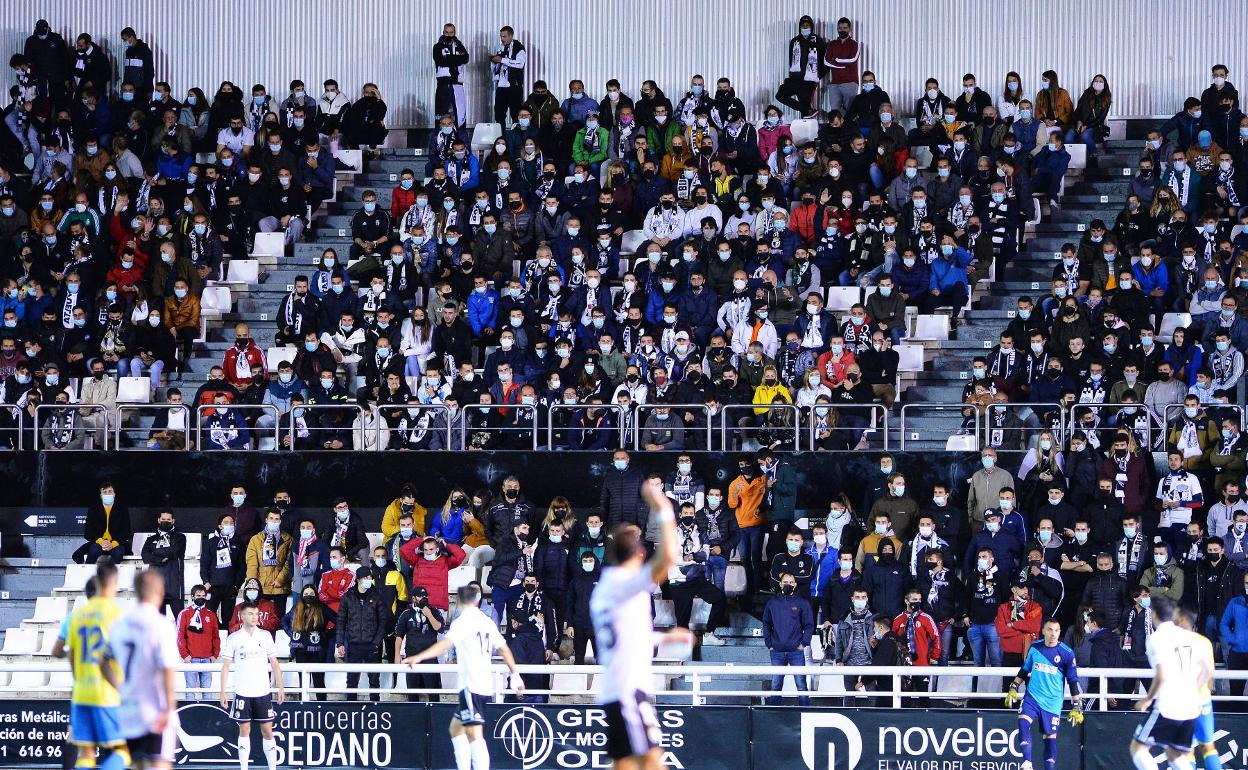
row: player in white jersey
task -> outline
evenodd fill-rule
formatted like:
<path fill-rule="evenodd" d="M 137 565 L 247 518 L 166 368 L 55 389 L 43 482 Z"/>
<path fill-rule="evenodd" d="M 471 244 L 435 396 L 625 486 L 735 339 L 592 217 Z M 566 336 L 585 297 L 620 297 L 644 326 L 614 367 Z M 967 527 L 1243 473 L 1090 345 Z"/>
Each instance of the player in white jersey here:
<path fill-rule="evenodd" d="M 1214 675 L 1200 651 L 1200 646 L 1193 632 L 1185 630 L 1173 622 L 1177 607 L 1172 600 L 1161 597 L 1154 600 L 1151 608 L 1157 624 L 1147 642 L 1146 651 L 1150 663 L 1154 668 L 1154 677 L 1146 697 L 1135 705 L 1137 711 L 1152 711 L 1136 729 L 1130 748 L 1132 760 L 1137 770 L 1157 770 L 1158 765 L 1151 755 L 1152 747 L 1163 748 L 1173 770 L 1193 770 L 1192 748 L 1195 725 L 1201 709 L 1201 690 Z"/>
<path fill-rule="evenodd" d="M 250 737 L 252 722 L 260 723 L 263 752 L 270 770 L 275 770 L 277 763 L 277 748 L 273 733 L 274 710 L 272 702 L 272 683 L 276 682 L 278 706 L 285 701 L 284 685 L 273 638 L 269 632 L 258 627 L 259 609 L 255 603 L 245 601 L 239 608 L 242 624 L 239 630 L 229 635 L 221 647 L 220 704 L 230 711 L 231 718 L 239 725 L 238 749 L 240 769 L 247 770 L 250 761 L 251 747 Z M 232 668 L 236 668 L 233 702 L 227 699 L 227 683 Z"/>
<path fill-rule="evenodd" d="M 656 645 L 664 643 L 691 644 L 693 637 L 689 630 L 680 628 L 656 637 L 651 616 L 651 594 L 656 585 L 665 581 L 679 551 L 675 521 L 671 501 L 666 497 L 660 479 L 648 479 L 642 486 L 642 497 L 662 527 L 653 557 L 647 563 L 642 532 L 635 524 L 617 526 L 607 546 L 608 565 L 590 599 L 590 611 L 595 633 L 595 652 L 604 669 L 598 700 L 605 708 L 607 719 L 607 750 L 617 770 L 659 770 L 662 754 L 659 744 L 661 737 L 653 702 L 652 661 Z"/>
<path fill-rule="evenodd" d="M 149 568 L 137 576 L 135 586 L 138 602 L 111 627 L 104 659 L 115 661 L 116 665 L 102 668 L 102 673 L 119 691 L 122 700 L 118 710 L 118 721 L 136 769 L 167 770 L 172 767 L 176 754 L 178 725 L 176 690 L 176 674 L 181 661 L 177 645 L 175 628 L 162 612 L 165 592 L 163 575 Z"/>
<path fill-rule="evenodd" d="M 403 660 L 411 667 L 425 660 L 433 660 L 453 648 L 455 652 L 457 669 L 458 708 L 451 720 L 449 729 L 457 770 L 489 770 L 490 759 L 483 729 L 485 704 L 493 697 L 495 690 L 492 659 L 495 652 L 499 653 L 509 669 L 516 694 L 523 697 L 525 686 L 518 674 L 514 657 L 499 631 L 495 620 L 481 611 L 479 607 L 482 596 L 481 586 L 474 582 L 457 590 L 457 601 L 460 611 L 444 638 L 426 649 Z"/>
<path fill-rule="evenodd" d="M 1212 696 L 1212 678 L 1200 689 L 1201 697 L 1201 709 L 1195 725 L 1194 738 L 1197 748 L 1196 754 L 1201 760 L 1205 770 L 1224 770 L 1215 743 L 1215 731 Z M 1176 614 L 1174 622 L 1184 629 L 1195 633 L 1194 639 L 1197 644 L 1197 654 L 1209 671 L 1213 672 L 1216 668 L 1213 647 L 1209 639 L 1197 631 L 1199 623 L 1196 613 L 1189 609 L 1180 609 Z"/>

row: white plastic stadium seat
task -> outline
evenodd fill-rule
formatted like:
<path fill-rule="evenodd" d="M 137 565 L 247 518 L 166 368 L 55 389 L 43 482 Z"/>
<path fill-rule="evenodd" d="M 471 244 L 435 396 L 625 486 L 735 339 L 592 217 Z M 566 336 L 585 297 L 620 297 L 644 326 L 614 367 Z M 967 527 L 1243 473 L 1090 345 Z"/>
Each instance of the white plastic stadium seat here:
<path fill-rule="evenodd" d="M 64 619 L 68 611 L 68 598 L 61 596 L 43 596 L 36 599 L 35 611 L 31 619 L 33 622 L 50 623 L 58 623 Z"/>
<path fill-rule="evenodd" d="M 217 317 L 232 310 L 232 295 L 229 286 L 205 286 L 201 296 L 201 314 L 207 314 Z"/>
<path fill-rule="evenodd" d="M 1068 168 L 1073 169 L 1083 169 L 1087 168 L 1087 147 L 1083 144 L 1068 144 L 1064 146 L 1071 158 Z"/>
<path fill-rule="evenodd" d="M 860 289 L 855 286 L 845 287 L 833 286 L 827 288 L 826 301 L 826 309 L 832 312 L 839 311 L 845 311 L 860 301 L 861 293 Z"/>
<path fill-rule="evenodd" d="M 466 565 L 462 565 L 453 569 L 448 572 L 448 590 L 452 593 L 476 579 L 476 569 Z"/>
<path fill-rule="evenodd" d="M 919 314 L 916 319 L 916 328 L 912 339 L 921 340 L 949 340 L 949 317 L 942 314 Z"/>
<path fill-rule="evenodd" d="M 259 275 L 259 261 L 251 259 L 243 260 L 229 260 L 226 282 L 250 285 L 258 283 Z"/>
<path fill-rule="evenodd" d="M 654 602 L 654 612 L 655 610 L 654 625 L 657 627 L 670 628 L 675 626 L 674 604 L 671 600 L 657 599 Z"/>
<path fill-rule="evenodd" d="M 380 532 L 367 532 L 366 536 L 369 543 L 370 553 L 371 555 L 371 550 L 384 545 L 385 539 L 384 534 Z"/>
<path fill-rule="evenodd" d="M 202 551 L 202 544 L 203 536 L 199 533 L 188 533 L 185 535 L 186 541 L 186 548 L 184 558 L 189 561 L 190 560 L 199 559 Z"/>
<path fill-rule="evenodd" d="M 1158 340 L 1167 343 L 1171 343 L 1173 336 L 1174 329 L 1190 327 L 1192 321 L 1192 317 L 1190 313 L 1171 312 L 1164 315 L 1162 321 L 1161 327 L 1157 334 Z"/>
<path fill-rule="evenodd" d="M 727 568 L 725 575 L 725 593 L 731 596 L 738 596 L 744 593 L 746 588 L 746 575 L 744 567 L 738 564 L 730 564 Z"/>
<path fill-rule="evenodd" d="M 479 123 L 475 125 L 471 140 L 471 148 L 474 153 L 479 154 L 488 150 L 498 138 L 502 136 L 502 126 L 498 123 L 491 122 L 487 123 Z"/>
<path fill-rule="evenodd" d="M 5 635 L 4 646 L 0 650 L 0 654 L 9 655 L 33 655 L 38 651 L 39 629 L 15 627 L 7 630 Z"/>
<path fill-rule="evenodd" d="M 808 142 L 814 141 L 818 136 L 818 121 L 814 119 L 799 119 L 793 121 L 790 125 L 791 132 L 793 137 L 794 144 L 799 147 Z"/>
<path fill-rule="evenodd" d="M 124 558 L 127 560 L 141 561 L 141 551 L 147 539 L 151 537 L 154 533 L 150 532 L 135 532 L 132 536 L 131 546 L 129 555 Z"/>
<path fill-rule="evenodd" d="M 42 689 L 46 687 L 48 682 L 48 672 L 13 672 L 6 689 L 12 691 L 33 691 Z M 70 672 L 61 672 L 68 676 Z"/>
<path fill-rule="evenodd" d="M 96 565 L 86 564 L 71 564 L 66 566 L 66 571 L 64 580 L 62 584 L 59 588 L 64 591 L 81 592 L 96 572 Z"/>
<path fill-rule="evenodd" d="M 266 358 L 267 370 L 274 373 L 282 362 L 292 362 L 297 354 L 297 349 L 293 346 L 269 347 L 266 352 Z"/>
<path fill-rule="evenodd" d="M 640 230 L 628 230 L 622 235 L 620 251 L 622 255 L 632 255 L 636 253 L 638 247 L 646 240 L 644 231 Z"/>
<path fill-rule="evenodd" d="M 151 399 L 151 380 L 146 377 L 121 377 L 118 382 L 117 403 L 149 403 Z"/>
<path fill-rule="evenodd" d="M 923 370 L 925 361 L 924 354 L 924 349 L 922 345 L 910 344 L 901 344 L 894 347 L 897 352 L 899 357 L 898 372 L 915 372 Z"/>
<path fill-rule="evenodd" d="M 973 435 L 955 435 L 947 438 L 945 451 L 978 451 L 978 446 L 977 437 Z"/>
<path fill-rule="evenodd" d="M 254 244 L 251 254 L 255 256 L 271 256 L 280 257 L 284 255 L 285 249 L 285 234 L 279 230 L 274 232 L 257 232 L 254 237 Z"/>

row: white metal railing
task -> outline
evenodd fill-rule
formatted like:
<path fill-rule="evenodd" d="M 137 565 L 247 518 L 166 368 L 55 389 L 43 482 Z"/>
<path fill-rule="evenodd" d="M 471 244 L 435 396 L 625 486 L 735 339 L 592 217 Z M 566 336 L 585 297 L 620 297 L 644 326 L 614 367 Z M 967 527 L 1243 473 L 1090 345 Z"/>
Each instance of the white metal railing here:
<path fill-rule="evenodd" d="M 900 451 L 906 451 L 907 441 L 923 440 L 923 434 L 919 432 L 910 435 L 906 424 L 909 411 L 911 419 L 918 417 L 915 412 L 957 413 L 958 429 L 936 431 L 934 435 L 939 438 L 958 434 L 965 419 L 964 411 L 968 409 L 973 410 L 971 421 L 976 447 L 984 447 L 981 435 L 983 420 L 979 405 L 968 403 L 940 403 L 913 402 L 901 405 L 900 414 Z"/>
<path fill-rule="evenodd" d="M 592 408 L 614 413 L 616 424 L 614 428 L 615 438 L 607 448 L 614 449 L 621 446 L 624 436 L 625 408 L 618 404 L 593 404 L 580 403 L 576 404 L 552 404 L 548 406 L 546 425 L 546 444 L 544 448 L 548 450 L 555 449 L 555 428 L 556 415 L 565 412 L 569 414 L 569 420 L 575 419 L 576 413 L 585 411 Z M 581 429 L 570 423 L 558 429 L 566 434 Z"/>
<path fill-rule="evenodd" d="M 303 410 L 304 423 L 317 449 L 335 449 L 327 445 L 335 441 L 342 443 L 341 449 L 353 449 L 352 442 L 355 435 L 354 425 L 357 420 L 363 425 L 364 409 L 354 401 L 340 404 L 305 404 L 296 408 Z M 286 434 L 289 441 L 289 448 L 293 449 L 296 445 L 297 433 L 297 423 L 292 412 L 290 421 Z M 380 430 L 384 421 L 378 418 L 371 429 L 376 433 L 375 443 L 380 441 Z M 339 425 L 328 424 L 336 417 L 342 421 Z"/>
<path fill-rule="evenodd" d="M 461 446 L 465 449 L 469 448 L 468 433 L 492 433 L 504 439 L 513 434 L 522 434 L 527 430 L 531 435 L 531 450 L 538 450 L 539 419 L 538 412 L 539 407 L 535 404 L 518 404 L 471 404 L 461 407 L 465 417 L 460 424 L 461 438 Z M 515 414 L 517 425 L 482 426 L 474 427 L 469 424 L 474 411 L 488 416 L 489 412 L 497 412 L 505 420 L 510 420 Z"/>
<path fill-rule="evenodd" d="M 649 428 L 646 424 L 648 413 L 660 408 L 669 408 L 669 424 L 677 426 L 686 434 L 683 444 L 688 445 L 689 435 L 696 430 L 705 430 L 705 447 L 709 450 L 712 446 L 712 432 L 713 428 L 709 407 L 703 404 L 683 404 L 651 403 L 637 405 L 634 410 L 634 425 L 633 448 L 640 451 L 643 447 L 641 441 L 642 434 Z M 683 413 L 697 411 L 703 413 L 706 418 L 706 424 L 704 429 L 696 428 L 685 423 Z M 687 451 L 687 446 L 682 446 L 679 451 Z"/>
<path fill-rule="evenodd" d="M 117 418 L 114 432 L 113 447 L 116 451 L 127 449 L 122 440 L 123 434 L 148 434 L 139 441 L 133 442 L 135 449 L 147 448 L 154 428 L 144 428 L 139 425 L 127 426 L 127 418 L 132 415 L 136 418 L 141 418 L 144 414 L 157 415 L 162 412 L 179 413 L 183 426 L 161 429 L 182 437 L 182 449 L 189 448 L 192 429 L 190 407 L 186 404 L 123 403 L 117 406 Z"/>
<path fill-rule="evenodd" d="M 210 427 L 207 432 L 210 440 L 205 444 L 204 437 L 204 422 L 214 416 L 218 407 L 214 405 L 202 405 L 196 408 L 195 435 L 195 445 L 199 451 L 225 451 L 233 448 L 224 445 L 235 439 L 226 435 L 224 431 L 218 433 L 218 428 Z M 249 405 L 227 404 L 225 408 L 240 415 L 249 412 L 257 412 L 263 415 L 270 415 L 273 420 L 272 435 L 275 445 L 278 441 L 278 423 L 280 416 L 276 407 L 269 405 Z M 251 449 L 257 438 L 258 431 L 251 425 L 245 425 L 249 439 L 246 446 L 239 447 L 233 450 L 238 451 Z M 224 443 L 214 439 L 225 439 Z"/>
<path fill-rule="evenodd" d="M 884 452 L 889 450 L 889 417 L 887 408 L 880 403 L 848 404 L 815 403 L 812 407 L 805 408 L 803 418 L 807 423 L 807 448 L 813 451 L 817 449 L 817 443 L 834 436 L 839 432 L 857 431 L 866 432 L 876 431 L 882 435 L 881 448 Z M 837 415 L 837 422 L 826 427 L 827 436 L 822 437 L 819 416 L 816 412 L 820 409 L 828 409 L 827 415 Z M 865 410 L 868 416 L 866 424 L 860 426 L 845 424 L 846 416 L 855 416 L 860 410 Z M 854 451 L 858 441 L 849 439 L 847 449 L 834 449 L 825 451 Z"/>
<path fill-rule="evenodd" d="M 1184 403 L 1174 403 L 1165 405 L 1162 420 L 1161 427 L 1164 444 L 1163 448 L 1167 450 L 1172 447 L 1169 436 L 1172 415 L 1177 422 L 1183 418 Z M 1219 412 L 1233 412 L 1239 416 L 1240 431 L 1244 430 L 1245 410 L 1243 406 L 1235 404 L 1229 404 L 1224 406 L 1219 405 L 1215 408 Z M 1199 407 L 1205 414 L 1206 420 L 1212 420 L 1210 405 L 1205 404 Z M 1219 433 L 1221 429 L 1220 420 L 1216 426 Z"/>
<path fill-rule="evenodd" d="M 445 449 L 453 446 L 452 435 L 453 421 L 450 416 L 450 408 L 441 403 L 417 404 L 406 404 L 396 403 L 383 405 L 377 408 L 380 415 L 389 423 L 387 427 L 391 432 L 391 442 L 394 442 L 394 434 L 403 416 L 410 416 L 409 410 L 416 410 L 415 419 L 425 422 L 425 430 L 432 435 L 434 429 L 433 422 L 440 412 L 446 424 L 437 432 L 446 432 L 443 437 Z M 376 426 L 380 434 L 381 425 Z M 390 448 L 382 446 L 383 450 Z"/>
<path fill-rule="evenodd" d="M 717 700 L 801 695 L 816 699 L 875 700 L 887 697 L 895 709 L 908 705 L 927 707 L 934 701 L 992 700 L 1000 703 L 1017 671 L 1017 667 L 935 666 L 931 667 L 812 665 L 805 666 L 699 665 L 657 662 L 654 667 L 655 695 L 667 702 L 678 701 L 692 706 L 714 704 Z M 454 686 L 435 688 L 408 688 L 401 675 L 411 673 L 454 675 L 458 669 L 455 664 L 424 664 L 414 667 L 390 663 L 280 663 L 287 696 L 310 700 L 316 694 L 455 694 Z M 1143 688 L 1124 693 L 1110 688 L 1125 680 L 1135 683 L 1150 678 L 1150 668 L 1088 669 L 1078 671 L 1084 686 L 1085 710 L 1110 710 L 1109 700 L 1130 701 L 1143 698 Z M 584 698 L 593 691 L 594 678 L 603 672 L 599 665 L 518 665 L 519 674 L 551 676 L 549 689 L 526 689 L 526 694 Z M 393 686 L 370 688 L 364 675 L 357 688 L 337 684 L 314 687 L 309 673 L 332 675 L 352 673 L 394 676 Z M 68 665 L 61 660 L 49 658 L 34 662 L 0 663 L 0 674 L 30 673 L 68 675 Z M 1214 704 L 1248 703 L 1248 695 L 1219 694 L 1229 682 L 1248 680 L 1248 671 L 1217 670 L 1215 674 Z M 809 686 L 806 692 L 791 690 L 773 691 L 768 688 L 773 677 L 805 677 Z M 199 695 L 214 701 L 219 695 L 219 679 L 207 688 L 187 688 L 182 677 L 178 677 L 178 691 L 185 695 Z M 67 697 L 71 684 L 66 675 L 60 681 L 31 687 L 46 695 Z M 512 690 L 505 666 L 495 661 L 496 696 Z M 181 672 L 219 673 L 221 664 L 182 664 L 177 668 Z M 929 688 L 922 691 L 909 690 L 908 681 L 916 676 L 929 679 Z M 852 683 L 861 678 L 876 679 L 877 689 L 856 690 Z M 759 687 L 724 689 L 713 685 L 746 681 Z M 21 685 L 0 689 L 0 696 L 25 694 Z M 952 680 L 954 688 L 941 689 L 942 680 Z"/>
<path fill-rule="evenodd" d="M 102 445 L 94 445 L 93 450 L 108 450 L 109 412 L 104 404 L 80 403 L 78 404 L 42 404 L 37 407 L 35 416 L 36 430 L 35 444 L 37 449 L 70 450 L 85 450 L 86 438 L 92 438 Z M 82 446 L 76 447 L 66 445 L 61 447 L 54 446 L 63 437 L 66 430 L 70 439 L 69 443 L 77 443 L 81 440 Z M 88 427 L 83 419 L 90 415 L 94 415 L 97 421 L 96 425 Z M 70 423 L 60 422 L 57 414 L 70 414 Z M 59 421 L 55 429 L 48 425 L 55 420 Z M 51 435 L 55 432 L 61 436 Z"/>
<path fill-rule="evenodd" d="M 720 425 L 722 448 L 727 449 L 732 446 L 729 441 L 730 431 L 738 433 L 741 443 L 748 439 L 754 439 L 762 447 L 761 437 L 768 433 L 783 435 L 787 434 L 792 442 L 792 450 L 800 449 L 801 440 L 800 411 L 793 403 L 771 403 L 769 404 L 733 404 L 725 405 L 720 415 Z M 773 412 L 780 412 L 782 416 L 787 415 L 788 424 L 773 424 L 769 422 Z M 768 436 L 770 445 L 777 443 L 775 436 Z M 729 420 L 731 415 L 742 415 L 734 420 Z"/>
<path fill-rule="evenodd" d="M 1029 433 L 1034 434 L 1051 429 L 1040 418 L 1051 410 L 1058 410 L 1061 416 L 1058 421 L 1058 426 L 1056 440 L 1059 445 L 1063 442 L 1064 431 L 1066 427 L 1066 413 L 1061 404 L 1054 402 L 1005 402 L 994 403 L 986 408 L 981 416 L 983 423 L 982 433 L 986 446 L 999 450 L 1013 448 L 1025 450 L 1029 448 L 1027 438 Z M 1020 424 L 1014 425 L 1004 424 L 1011 414 L 1017 417 Z M 1003 424 L 998 426 L 995 417 L 1004 416 Z M 1006 447 L 1012 443 L 1018 443 L 1019 447 Z"/>

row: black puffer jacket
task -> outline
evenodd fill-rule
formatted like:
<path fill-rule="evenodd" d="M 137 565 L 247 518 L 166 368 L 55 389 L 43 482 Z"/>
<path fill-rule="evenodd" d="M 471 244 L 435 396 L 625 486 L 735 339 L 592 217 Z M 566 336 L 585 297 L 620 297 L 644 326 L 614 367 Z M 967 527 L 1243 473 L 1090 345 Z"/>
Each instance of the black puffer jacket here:
<path fill-rule="evenodd" d="M 1127 600 L 1127 582 L 1112 572 L 1104 573 L 1098 571 L 1088 582 L 1083 593 L 1082 604 L 1088 606 L 1103 613 L 1106 619 L 1106 628 L 1119 628 Z"/>
<path fill-rule="evenodd" d="M 349 653 L 353 650 L 358 653 L 364 651 L 380 650 L 380 646 L 388 629 L 387 618 L 387 611 L 376 587 L 364 592 L 354 589 L 350 590 L 342 599 L 338 615 L 338 643 L 347 647 Z"/>
<path fill-rule="evenodd" d="M 630 467 L 622 472 L 611 468 L 604 479 L 600 499 L 600 507 L 604 516 L 608 534 L 621 524 L 630 523 L 638 525 L 644 529 L 648 515 L 641 497 L 641 488 L 644 478 L 642 472 Z"/>
<path fill-rule="evenodd" d="M 568 586 L 567 605 L 570 611 L 570 625 L 579 631 L 585 631 L 592 630 L 592 625 L 589 604 L 592 593 L 601 576 L 601 566 L 596 557 L 591 554 L 595 561 L 594 570 L 586 573 L 580 563 L 584 558 L 576 562 L 573 568 L 575 571 Z"/>

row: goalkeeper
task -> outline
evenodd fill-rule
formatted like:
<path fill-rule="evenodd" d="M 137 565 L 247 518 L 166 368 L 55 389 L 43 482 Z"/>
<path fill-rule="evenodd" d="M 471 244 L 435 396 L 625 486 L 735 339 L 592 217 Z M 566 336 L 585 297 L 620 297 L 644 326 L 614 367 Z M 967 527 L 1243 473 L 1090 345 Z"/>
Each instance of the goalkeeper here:
<path fill-rule="evenodd" d="M 1043 639 L 1032 644 L 1018 673 L 1011 684 L 1004 703 L 1011 709 L 1021 700 L 1019 711 L 1019 735 L 1023 761 L 1020 770 L 1033 770 L 1032 755 L 1032 726 L 1037 720 L 1044 736 L 1044 770 L 1057 770 L 1057 735 L 1065 694 L 1065 686 L 1069 684 L 1072 700 L 1072 708 L 1069 714 L 1070 723 L 1076 726 L 1082 723 L 1081 696 L 1074 651 L 1060 641 L 1061 627 L 1059 621 L 1049 618 L 1042 626 Z M 1025 694 L 1020 696 L 1018 689 L 1025 681 L 1027 685 Z"/>

